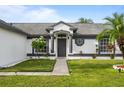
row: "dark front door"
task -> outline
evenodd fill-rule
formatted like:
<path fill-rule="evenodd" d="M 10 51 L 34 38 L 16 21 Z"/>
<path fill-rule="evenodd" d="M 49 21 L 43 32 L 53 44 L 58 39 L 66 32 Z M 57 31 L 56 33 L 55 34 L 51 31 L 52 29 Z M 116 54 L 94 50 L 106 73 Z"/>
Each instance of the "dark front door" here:
<path fill-rule="evenodd" d="M 58 57 L 66 57 L 66 39 L 58 39 Z"/>

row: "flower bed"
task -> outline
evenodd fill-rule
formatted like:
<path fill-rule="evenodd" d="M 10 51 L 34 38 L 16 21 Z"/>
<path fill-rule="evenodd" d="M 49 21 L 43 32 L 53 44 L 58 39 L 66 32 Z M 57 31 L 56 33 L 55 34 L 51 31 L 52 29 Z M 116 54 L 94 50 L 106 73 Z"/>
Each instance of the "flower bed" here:
<path fill-rule="evenodd" d="M 113 68 L 118 70 L 120 72 L 122 71 L 120 70 L 124 70 L 124 65 L 113 65 Z"/>

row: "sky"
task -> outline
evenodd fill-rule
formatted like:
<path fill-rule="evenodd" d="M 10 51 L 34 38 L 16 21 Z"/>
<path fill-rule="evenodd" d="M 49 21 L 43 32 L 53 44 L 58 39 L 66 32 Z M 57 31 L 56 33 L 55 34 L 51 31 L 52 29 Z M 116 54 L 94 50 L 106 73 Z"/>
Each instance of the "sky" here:
<path fill-rule="evenodd" d="M 104 17 L 112 16 L 112 14 L 116 12 L 120 13 L 124 13 L 124 6 L 122 5 L 115 5 L 117 6 L 111 5 L 88 5 L 90 6 L 86 5 L 35 5 L 19 6 L 9 5 L 11 6 L 0 5 L 0 19 L 1 19 L 7 22 L 24 23 L 41 23 L 56 22 L 60 21 L 71 22 L 76 22 L 82 17 L 86 18 L 91 19 L 96 23 L 103 23 L 106 21 L 102 19 L 106 18 Z"/>

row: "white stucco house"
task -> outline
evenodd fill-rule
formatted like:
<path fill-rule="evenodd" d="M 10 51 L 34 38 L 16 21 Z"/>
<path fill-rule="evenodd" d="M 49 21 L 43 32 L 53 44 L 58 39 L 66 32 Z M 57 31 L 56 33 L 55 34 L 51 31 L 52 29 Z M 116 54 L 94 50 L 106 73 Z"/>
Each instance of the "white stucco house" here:
<path fill-rule="evenodd" d="M 106 46 L 108 42 L 108 38 L 105 37 L 104 39 L 99 42 L 96 41 L 96 36 L 102 31 L 107 28 L 111 28 L 110 27 L 109 25 L 99 24 L 90 24 L 70 23 L 66 23 L 62 21 L 61 21 L 57 23 L 7 23 L 4 21 L 0 20 L 0 67 L 6 66 L 10 65 L 14 63 L 20 62 L 28 58 L 32 58 L 38 55 L 41 57 L 44 57 L 47 53 L 49 58 L 66 57 L 67 59 L 86 58 L 93 58 L 91 57 L 95 54 L 97 54 L 97 57 L 95 58 L 102 58 L 107 59 L 105 58 L 110 58 L 110 54 L 115 54 L 115 58 L 121 57 L 122 55 L 115 42 L 115 47 L 117 47 L 110 52 L 108 50 L 105 46 Z M 36 55 L 36 50 L 32 48 L 31 43 L 33 38 L 41 37 L 39 36 L 43 36 L 47 42 L 45 47 L 37 54 Z"/>

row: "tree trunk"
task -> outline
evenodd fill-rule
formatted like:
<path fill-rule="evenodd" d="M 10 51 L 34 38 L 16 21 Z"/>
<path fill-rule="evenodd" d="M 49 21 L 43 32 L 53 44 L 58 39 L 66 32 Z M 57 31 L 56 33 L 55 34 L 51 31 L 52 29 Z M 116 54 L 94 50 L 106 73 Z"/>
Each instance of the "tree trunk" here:
<path fill-rule="evenodd" d="M 124 59 L 124 51 L 122 51 L 123 61 Z"/>
<path fill-rule="evenodd" d="M 119 48 L 122 53 L 123 59 L 123 65 L 124 63 L 124 36 L 123 38 L 122 36 L 118 38 L 117 41 Z"/>

